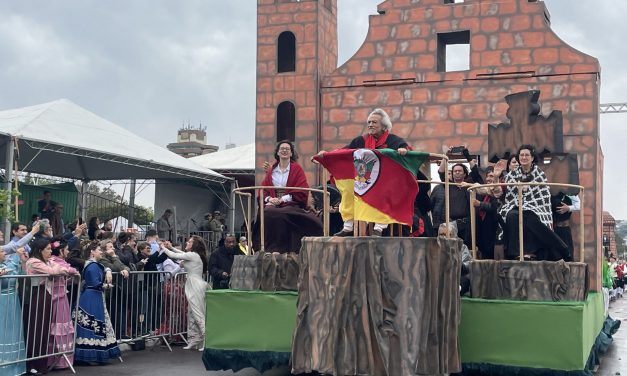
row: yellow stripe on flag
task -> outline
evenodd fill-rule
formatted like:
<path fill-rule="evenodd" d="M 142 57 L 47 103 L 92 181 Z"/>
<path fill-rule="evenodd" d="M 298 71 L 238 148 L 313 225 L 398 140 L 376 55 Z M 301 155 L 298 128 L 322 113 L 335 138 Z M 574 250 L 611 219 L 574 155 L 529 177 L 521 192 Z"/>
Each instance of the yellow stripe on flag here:
<path fill-rule="evenodd" d="M 369 222 L 385 224 L 399 223 L 398 219 L 395 219 L 365 202 L 358 196 L 354 194 L 354 189 L 355 179 L 336 179 L 335 182 L 337 188 L 341 194 L 340 212 L 344 221 L 353 220 L 365 221 Z"/>
<path fill-rule="evenodd" d="M 399 223 L 399 221 L 393 218 L 363 201 L 359 196 L 355 195 L 354 198 L 354 218 L 357 220 L 371 222 L 375 223 L 386 224 Z M 411 226 L 411 223 L 402 223 L 410 226 Z"/>
<path fill-rule="evenodd" d="M 350 179 L 335 179 L 336 187 L 341 194 L 340 211 L 343 221 L 354 220 L 354 179 Z"/>

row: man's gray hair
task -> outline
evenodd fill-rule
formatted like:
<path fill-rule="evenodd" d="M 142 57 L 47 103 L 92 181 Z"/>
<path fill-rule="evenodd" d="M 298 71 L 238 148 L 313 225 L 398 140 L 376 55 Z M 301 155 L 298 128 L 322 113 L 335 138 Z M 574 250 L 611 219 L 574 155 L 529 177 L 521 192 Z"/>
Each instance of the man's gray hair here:
<path fill-rule="evenodd" d="M 458 233 L 458 229 L 457 224 L 455 221 L 450 221 L 449 224 L 449 235 L 452 239 L 453 238 L 457 237 Z M 443 230 L 446 231 L 446 222 L 439 224 L 439 230 Z"/>
<path fill-rule="evenodd" d="M 369 115 L 369 116 L 373 115 L 377 115 L 381 116 L 381 123 L 384 127 L 385 130 L 390 131 L 391 131 L 392 127 L 392 123 L 391 120 L 389 116 L 384 110 L 380 108 L 375 108 Z"/>

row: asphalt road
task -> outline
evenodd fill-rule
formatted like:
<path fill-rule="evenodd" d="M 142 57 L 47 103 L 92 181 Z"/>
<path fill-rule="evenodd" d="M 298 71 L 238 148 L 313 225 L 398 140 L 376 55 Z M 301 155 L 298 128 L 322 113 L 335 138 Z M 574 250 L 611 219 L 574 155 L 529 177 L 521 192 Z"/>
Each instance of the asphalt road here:
<path fill-rule="evenodd" d="M 105 366 L 76 366 L 77 376 L 186 376 L 190 375 L 219 376 L 260 376 L 258 372 L 251 368 L 245 369 L 235 373 L 228 371 L 219 371 L 209 372 L 205 370 L 201 357 L 202 353 L 198 351 L 183 350 L 181 346 L 172 346 L 172 353 L 163 345 L 157 343 L 143 351 L 123 351 L 123 364 L 117 361 Z M 623 297 L 610 304 L 610 316 L 615 319 L 621 320 L 623 325 L 614 336 L 614 341 L 607 352 L 601 359 L 601 364 L 594 376 L 610 376 L 627 375 L 627 293 Z M 285 368 L 267 371 L 264 376 L 290 375 L 289 370 Z M 68 370 L 50 372 L 50 376 L 67 376 L 74 375 Z"/>
<path fill-rule="evenodd" d="M 610 303 L 609 314 L 614 320 L 621 320 L 621 328 L 613 335 L 613 342 L 610 346 L 607 352 L 601 359 L 600 365 L 594 376 L 610 376 L 627 375 L 627 292 L 622 297 Z"/>
<path fill-rule="evenodd" d="M 76 366 L 76 376 L 186 376 L 202 375 L 207 376 L 260 376 L 259 372 L 251 368 L 244 369 L 236 373 L 229 371 L 219 371 L 209 372 L 205 370 L 201 357 L 202 353 L 198 351 L 183 350 L 181 346 L 173 346 L 171 353 L 166 346 L 159 344 L 155 345 L 142 351 L 123 351 L 123 363 L 117 361 L 101 366 Z M 289 369 L 275 369 L 265 372 L 263 376 L 270 376 L 289 375 Z M 50 376 L 67 376 L 74 375 L 70 370 L 49 372 Z"/>

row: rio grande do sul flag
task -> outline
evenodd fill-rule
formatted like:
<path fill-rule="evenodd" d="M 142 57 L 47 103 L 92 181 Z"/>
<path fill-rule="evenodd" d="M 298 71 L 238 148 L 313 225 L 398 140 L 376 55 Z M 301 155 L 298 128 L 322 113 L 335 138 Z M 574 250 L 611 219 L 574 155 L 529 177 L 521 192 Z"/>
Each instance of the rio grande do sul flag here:
<path fill-rule="evenodd" d="M 428 153 L 411 151 L 402 157 L 396 150 L 388 149 L 339 149 L 325 153 L 322 157 L 315 157 L 334 177 L 336 185 L 342 196 L 340 210 L 343 220 L 356 220 L 387 224 L 393 223 L 412 224 L 413 208 L 414 199 L 418 191 L 416 180 L 417 170 L 428 157 Z"/>

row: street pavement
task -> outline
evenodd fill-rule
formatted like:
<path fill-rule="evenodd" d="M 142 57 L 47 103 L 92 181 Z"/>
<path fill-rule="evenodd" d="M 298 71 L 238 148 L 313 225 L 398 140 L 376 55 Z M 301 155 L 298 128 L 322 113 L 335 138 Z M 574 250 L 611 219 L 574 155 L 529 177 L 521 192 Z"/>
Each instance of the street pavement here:
<path fill-rule="evenodd" d="M 613 342 L 610 346 L 607 352 L 601 359 L 600 365 L 595 375 L 598 376 L 618 376 L 620 375 L 627 376 L 627 293 L 625 293 L 622 298 L 610 303 L 609 314 L 614 320 L 621 320 L 621 326 L 617 332 L 613 337 Z"/>
<path fill-rule="evenodd" d="M 79 376 L 190 376 L 198 375 L 211 376 L 260 376 L 257 371 L 251 368 L 245 369 L 235 373 L 228 371 L 221 371 L 207 372 L 204 368 L 201 357 L 202 353 L 198 351 L 183 350 L 181 346 L 172 346 L 172 353 L 163 345 L 159 343 L 154 343 L 145 350 L 141 351 L 123 351 L 123 363 L 116 361 L 104 366 L 77 366 L 76 371 Z M 601 359 L 601 365 L 595 373 L 596 376 L 627 376 L 627 293 L 624 297 L 610 303 L 610 315 L 613 319 L 622 321 L 622 326 L 614 336 L 614 341 L 607 352 Z M 267 371 L 263 376 L 269 376 L 290 375 L 289 370 L 285 368 Z M 69 370 L 51 372 L 50 376 L 68 376 L 73 375 Z"/>
<path fill-rule="evenodd" d="M 117 360 L 107 365 L 99 366 L 75 366 L 77 376 L 193 376 L 197 375 L 210 376 L 260 376 L 259 372 L 251 368 L 244 369 L 236 373 L 229 371 L 219 371 L 209 372 L 205 370 L 202 360 L 202 352 L 196 351 L 184 350 L 179 346 L 172 346 L 172 353 L 163 344 L 157 343 L 143 351 L 123 351 L 123 364 Z M 265 376 L 290 375 L 287 369 L 270 370 L 262 375 Z M 50 372 L 49 376 L 75 376 L 72 372 L 68 370 Z"/>

